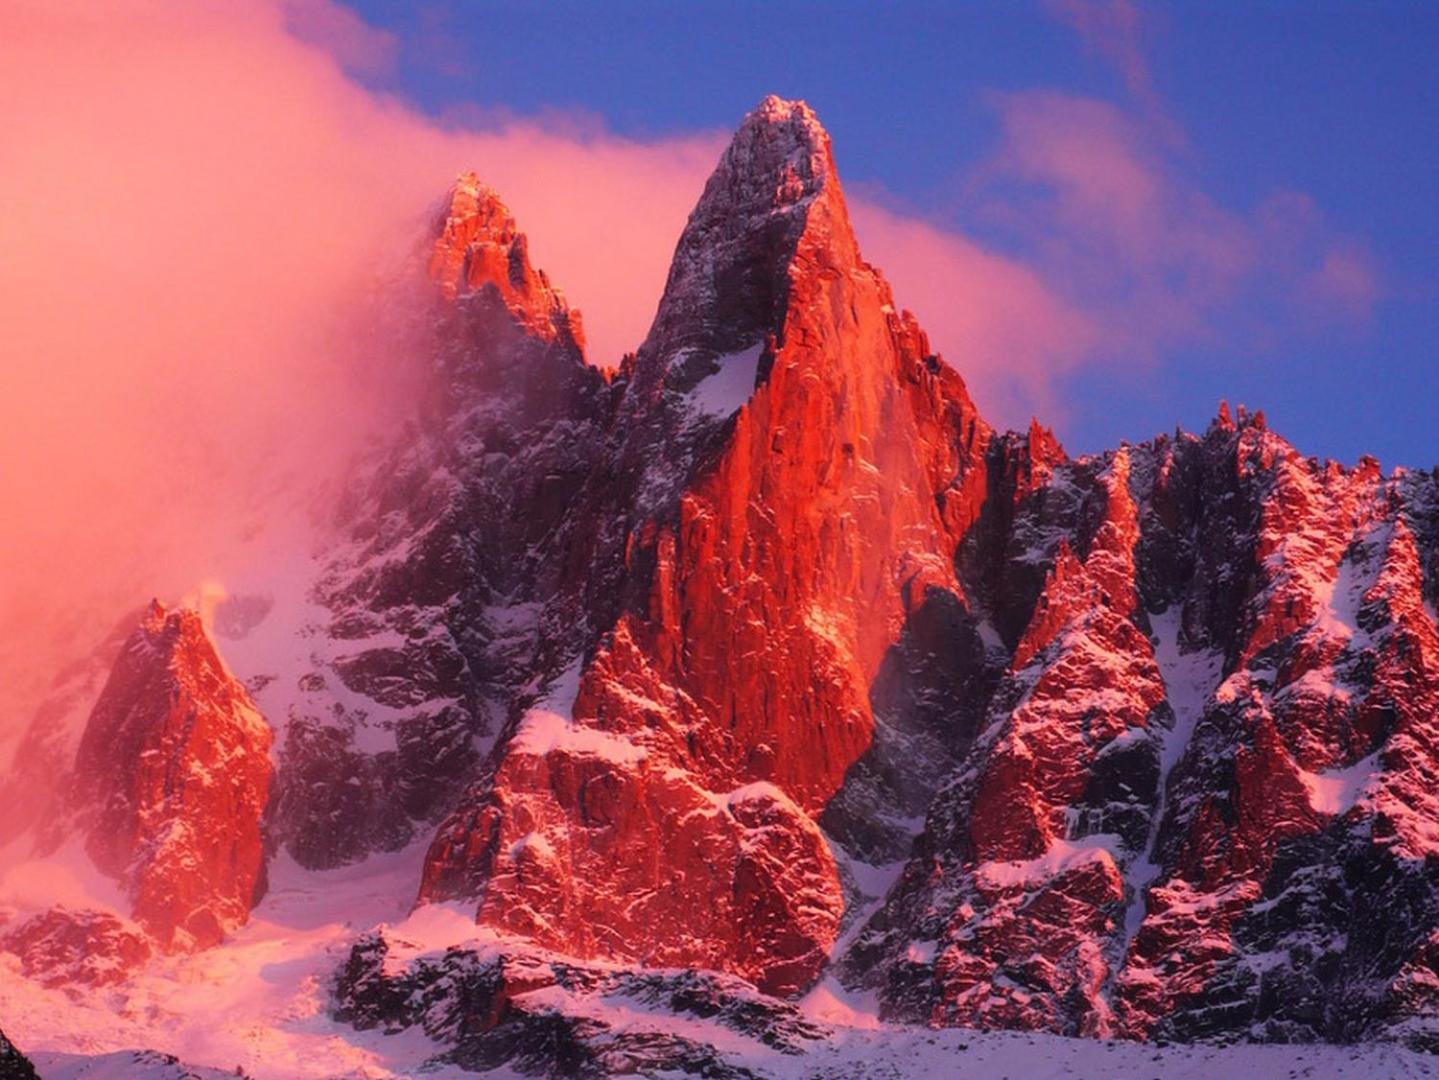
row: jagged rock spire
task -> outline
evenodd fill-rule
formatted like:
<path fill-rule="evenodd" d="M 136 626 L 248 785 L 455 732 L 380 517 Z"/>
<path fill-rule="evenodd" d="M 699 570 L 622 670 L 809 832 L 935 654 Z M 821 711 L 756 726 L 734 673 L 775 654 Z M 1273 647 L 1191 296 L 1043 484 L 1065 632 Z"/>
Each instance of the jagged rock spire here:
<path fill-rule="evenodd" d="M 960 619 L 967 605 L 955 576 L 955 553 L 987 489 L 984 457 L 990 436 L 957 375 L 934 357 L 913 318 L 896 310 L 888 284 L 859 258 L 825 133 L 806 105 L 769 97 L 745 119 L 710 179 L 683 233 L 651 333 L 623 378 L 605 487 L 625 494 L 624 605 L 613 624 L 496 751 L 494 768 L 443 828 L 430 851 L 420 899 L 476 898 L 478 920 L 573 955 L 719 968 L 784 994 L 813 983 L 837 936 L 846 899 L 819 817 L 877 739 L 870 686 L 916 610 L 932 605 Z M 919 790 L 898 749 L 870 771 L 875 799 L 892 803 L 890 775 Z M 605 841 L 591 844 L 579 823 L 603 823 Z"/>
<path fill-rule="evenodd" d="M 696 373 L 694 359 L 739 352 L 780 332 L 793 263 L 806 235 L 832 250 L 835 261 L 848 266 L 859 258 L 833 159 L 829 137 L 808 105 L 770 95 L 746 116 L 708 181 L 680 239 L 653 326 L 639 354 L 640 378 L 682 382 Z"/>
<path fill-rule="evenodd" d="M 570 309 L 562 293 L 552 286 L 546 274 L 530 265 L 527 236 L 518 230 L 514 216 L 496 192 L 470 171 L 458 177 L 450 193 L 446 210 L 440 220 L 429 263 L 430 276 L 448 300 L 457 300 L 493 289 L 520 323 L 547 342 L 566 335 L 582 350 L 583 334 L 579 312 Z"/>
<path fill-rule="evenodd" d="M 263 890 L 265 863 L 260 827 L 273 770 L 269 755 L 272 733 L 243 685 L 227 669 L 195 610 L 169 609 L 153 600 L 123 649 L 92 712 L 77 753 L 72 798 L 88 831 L 87 849 L 101 870 L 120 879 L 132 901 L 134 917 L 165 946 L 212 945 L 246 919 L 255 895 Z"/>

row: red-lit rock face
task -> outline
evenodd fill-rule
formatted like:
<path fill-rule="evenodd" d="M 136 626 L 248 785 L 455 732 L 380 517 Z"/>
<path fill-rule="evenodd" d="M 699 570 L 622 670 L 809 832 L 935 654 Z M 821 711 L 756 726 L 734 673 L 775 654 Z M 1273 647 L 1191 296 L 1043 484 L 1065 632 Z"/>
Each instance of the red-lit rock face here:
<path fill-rule="evenodd" d="M 981 731 L 960 770 L 934 804 L 915 859 L 848 963 L 857 975 L 889 966 L 892 1010 L 932 1023 L 1031 1028 L 1104 1035 L 1115 1026 L 1107 996 L 1114 939 L 1123 929 L 1127 874 L 1144 850 L 1156 797 L 1162 734 L 1173 722 L 1150 641 L 1130 618 L 1135 608 L 1134 549 L 1139 533 L 1127 451 L 1121 451 L 1098 478 L 1092 495 L 1100 517 L 1084 560 L 1075 555 L 1066 537 L 1059 540 L 1052 568 Z"/>
<path fill-rule="evenodd" d="M 847 979 L 879 988 L 889 1015 L 928 1021 L 1146 1037 L 1354 1038 L 1387 1026 L 1423 1044 L 1435 1000 L 1425 972 L 1439 906 L 1433 877 L 1435 628 L 1423 567 L 1435 548 L 1435 489 L 1428 475 L 1382 479 L 1369 463 L 1351 471 L 1306 460 L 1242 411 L 1236 424 L 1226 413 L 1206 435 L 1124 449 L 1098 463 L 1061 464 L 1019 501 L 1009 531 L 1053 567 L 990 706 L 989 725 L 934 803 L 904 876 L 841 965 Z"/>
<path fill-rule="evenodd" d="M 167 611 L 156 603 L 126 643 L 92 713 L 76 757 L 74 798 L 86 833 L 86 847 L 98 867 L 121 880 L 131 898 L 133 917 L 165 947 L 204 947 L 217 943 L 227 930 L 244 923 L 264 879 L 264 857 L 260 826 L 271 782 L 270 730 L 244 689 L 226 669 L 194 611 Z"/>
<path fill-rule="evenodd" d="M 1303 461 L 1256 416 L 1222 414 L 1210 431 L 1071 462 L 1045 428 L 996 438 L 855 247 L 825 136 L 805 107 L 770 99 L 746 120 L 690 217 L 650 337 L 618 379 L 604 451 L 566 518 L 605 522 L 565 563 L 568 580 L 585 579 L 583 632 L 557 639 L 534 693 L 522 694 L 489 767 L 433 842 L 420 898 L 476 897 L 479 920 L 583 958 L 722 968 L 784 993 L 804 987 L 824 966 L 847 902 L 842 863 L 903 857 L 918 814 L 928 811 L 906 871 L 838 967 L 845 979 L 879 988 L 888 1014 L 922 1020 L 1135 1035 L 1258 1030 L 1278 1038 L 1357 1031 L 1306 1011 L 1346 971 L 1377 963 L 1389 974 L 1353 999 L 1361 1012 L 1412 1015 L 1426 999 L 1416 971 L 1439 910 L 1417 864 L 1426 849 L 1433 620 L 1421 599 L 1439 535 L 1432 483 Z M 1373 861 L 1410 896 L 1411 915 L 1341 961 L 1305 961 L 1310 922 L 1354 942 L 1362 887 L 1314 916 L 1314 858 L 1347 880 Z M 1300 958 L 1266 968 L 1300 1003 L 1273 1005 L 1257 987 L 1258 955 L 1282 947 Z M 1305 913 L 1284 926 L 1263 912 L 1280 897 Z"/>
<path fill-rule="evenodd" d="M 107 912 L 57 907 L 28 919 L 19 926 L 0 935 L 0 948 L 15 954 L 25 975 L 48 986 L 104 986 L 122 983 L 151 957 L 153 949 L 152 941 L 141 928 Z"/>
<path fill-rule="evenodd" d="M 418 899 L 462 899 L 528 957 L 539 947 L 638 982 L 605 964 L 716 969 L 782 995 L 802 991 L 827 966 L 848 986 L 875 990 L 886 1018 L 1144 1038 L 1352 1039 L 1385 1036 L 1439 1048 L 1439 728 L 1439 478 L 1307 461 L 1243 409 L 1208 429 L 1072 460 L 1044 427 L 996 435 L 856 246 L 826 136 L 806 106 L 769 98 L 745 121 L 690 216 L 648 339 L 612 377 L 585 365 L 577 316 L 536 268 L 508 210 L 474 177 L 461 177 L 432 238 L 433 326 L 413 422 L 362 472 L 313 592 L 326 614 L 303 642 L 312 664 L 289 703 L 268 839 L 308 867 L 330 867 L 434 833 Z M 136 918 L 162 941 L 206 943 L 243 918 L 258 878 L 269 737 L 192 616 L 155 611 L 123 651 L 75 759 L 90 851 L 133 891 Z M 24 956 L 64 966 L 86 950 L 124 956 L 132 929 L 82 915 L 19 926 Z M 351 958 L 355 984 L 403 1013 L 415 986 L 442 997 L 463 958 L 368 977 L 384 950 Z M 16 759 L 42 767 L 70 756 L 65 714 L 87 685 L 73 674 Z M 495 984 L 499 1010 L 533 972 Z M 18 804 L 32 785 L 8 783 L 0 805 Z"/>
<path fill-rule="evenodd" d="M 570 310 L 557 290 L 553 289 L 543 271 L 531 267 L 526 236 L 519 232 L 512 214 L 495 193 L 471 172 L 460 177 L 451 191 L 449 205 L 430 255 L 429 276 L 450 301 L 493 289 L 525 331 L 547 342 L 562 336 L 580 350 L 585 346 L 578 312 Z"/>
<path fill-rule="evenodd" d="M 638 358 L 622 416 L 621 462 L 641 460 L 627 561 L 633 600 L 544 720 L 526 716 L 474 803 L 446 826 L 432 849 L 422 899 L 477 891 L 481 921 L 522 931 L 546 945 L 585 956 L 714 967 L 743 974 L 769 989 L 796 990 L 813 980 L 825 961 L 844 907 L 834 862 L 814 821 L 873 738 L 868 685 L 927 588 L 959 593 L 952 555 L 984 492 L 983 454 L 988 437 L 956 375 L 933 360 L 913 321 L 895 311 L 887 286 L 858 256 L 824 134 L 805 107 L 770 101 L 748 119 L 710 182 L 682 240 L 654 328 Z"/>
<path fill-rule="evenodd" d="M 1166 872 L 1157 880 L 1115 989 L 1128 1034 L 1201 1035 L 1242 1017 L 1268 1037 L 1350 1037 L 1379 1016 L 1409 1024 L 1435 1004 L 1432 992 L 1418 990 L 1412 967 L 1426 953 L 1437 906 L 1426 865 L 1434 856 L 1434 710 L 1439 702 L 1439 645 L 1411 523 L 1433 526 L 1433 490 L 1426 478 L 1383 481 L 1369 462 L 1351 472 L 1305 461 L 1259 424 L 1242 428 L 1233 450 L 1240 474 L 1256 483 L 1259 508 L 1250 596 L 1229 649 L 1239 658 L 1206 706 L 1193 749 L 1170 783 L 1184 795 L 1159 844 Z M 1341 1008 L 1332 1007 L 1341 985 L 1349 996 Z"/>

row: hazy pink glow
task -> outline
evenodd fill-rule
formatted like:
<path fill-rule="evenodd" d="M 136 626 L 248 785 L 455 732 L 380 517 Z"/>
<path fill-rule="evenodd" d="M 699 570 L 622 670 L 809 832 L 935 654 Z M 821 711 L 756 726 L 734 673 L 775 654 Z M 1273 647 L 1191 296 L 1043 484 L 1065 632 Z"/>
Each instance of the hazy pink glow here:
<path fill-rule="evenodd" d="M 1217 316 L 1224 315 L 1226 346 L 1258 347 L 1280 322 L 1286 335 L 1314 332 L 1311 298 L 1326 290 L 1343 300 L 1341 317 L 1364 319 L 1381 292 L 1377 274 L 1362 242 L 1329 229 L 1311 200 L 1299 193 L 1278 192 L 1247 214 L 1221 207 L 1185 177 L 1182 167 L 1164 153 L 1165 143 L 1150 137 L 1151 127 L 1109 103 L 1050 91 L 1027 91 L 995 97 L 1004 135 L 999 150 L 975 170 L 985 219 L 1029 250 L 1032 269 L 1100 327 L 1093 342 L 1099 354 L 1124 356 L 1130 364 L 1152 361 L 1165 347 L 1196 341 L 1218 341 Z M 1244 319 L 1244 301 L 1286 304 L 1299 319 Z"/>
<path fill-rule="evenodd" d="M 1055 15 L 1074 29 L 1089 50 L 1106 60 L 1119 74 L 1130 96 L 1139 107 L 1155 131 L 1169 143 L 1183 144 L 1183 135 L 1167 116 L 1154 86 L 1146 46 L 1148 23 L 1153 19 L 1153 9 L 1143 11 L 1131 0 L 1052 0 L 1048 5 Z"/>
<path fill-rule="evenodd" d="M 336 0 L 282 0 L 286 29 L 301 41 L 314 45 L 327 52 L 349 73 L 360 76 L 383 76 L 393 72 L 398 58 L 399 40 L 394 34 L 371 26 L 352 10 Z"/>
<path fill-rule="evenodd" d="M 0 326 L 0 693 L 49 675 L 28 643 L 17 667 L 14 640 L 76 623 L 84 637 L 54 642 L 66 660 L 146 592 L 179 597 L 223 567 L 273 489 L 326 475 L 404 394 L 406 354 L 376 356 L 353 321 L 367 289 L 412 244 L 455 174 L 472 168 L 500 191 L 531 238 L 531 255 L 583 313 L 593 363 L 613 366 L 648 330 L 675 242 L 725 139 L 724 132 L 638 143 L 577 117 L 427 116 L 356 80 L 390 70 L 397 43 L 333 0 L 191 3 L 156 0 L 0 0 Z M 1363 315 L 1378 289 L 1361 245 L 1328 245 L 1311 203 L 1288 196 L 1246 218 L 1219 209 L 1145 149 L 1140 131 L 1114 107 L 1046 92 L 998 98 L 1004 144 L 976 175 L 989 222 L 1021 238 L 1025 261 L 999 255 L 960 235 L 858 197 L 851 200 L 865 253 L 894 281 L 897 302 L 916 311 L 936 347 L 964 374 L 985 414 L 1002 426 L 1062 418 L 1061 377 L 1097 357 L 1149 357 L 1166 342 L 1208 333 L 1207 315 L 1276 257 L 1303 296 Z M 987 184 L 1016 179 L 1041 191 L 1031 202 Z"/>
<path fill-rule="evenodd" d="M 1322 263 L 1311 275 L 1306 283 L 1317 312 L 1332 311 L 1332 306 L 1337 305 L 1350 322 L 1365 322 L 1371 316 L 1380 292 L 1372 257 L 1362 246 L 1349 249 L 1335 247 L 1330 249 L 1324 254 Z"/>
<path fill-rule="evenodd" d="M 986 415 L 1014 425 L 1022 424 L 1033 413 L 1052 418 L 1063 410 L 1055 395 L 1057 377 L 1089 359 L 1102 331 L 1091 317 L 1059 297 L 1032 269 L 987 251 L 965 238 L 898 215 L 865 200 L 856 200 L 852 210 L 864 256 L 883 270 L 893 286 L 897 302 L 915 312 L 936 347 L 964 374 Z"/>
<path fill-rule="evenodd" d="M 583 301 L 594 356 L 612 363 L 643 336 L 662 287 L 670 252 L 717 151 L 713 135 L 646 146 L 600 133 L 556 133 L 517 121 L 484 133 L 443 126 L 351 80 L 340 66 L 356 64 L 356 28 L 342 19 L 311 27 L 309 44 L 286 31 L 296 5 L 164 3 L 130 0 L 104 4 L 6 1 L 0 5 L 0 162 L 0 324 L 6 329 L 0 347 L 0 652 L 72 613 L 86 637 L 55 644 L 74 653 L 141 593 L 181 594 L 219 567 L 272 488 L 324 474 L 385 416 L 379 405 L 404 385 L 405 356 L 381 357 L 379 380 L 358 370 L 364 343 L 344 336 L 363 290 L 415 242 L 456 173 L 473 167 L 501 189 L 531 234 L 536 259 Z M 49 673 L 24 663 L 0 676 L 5 691 Z"/>

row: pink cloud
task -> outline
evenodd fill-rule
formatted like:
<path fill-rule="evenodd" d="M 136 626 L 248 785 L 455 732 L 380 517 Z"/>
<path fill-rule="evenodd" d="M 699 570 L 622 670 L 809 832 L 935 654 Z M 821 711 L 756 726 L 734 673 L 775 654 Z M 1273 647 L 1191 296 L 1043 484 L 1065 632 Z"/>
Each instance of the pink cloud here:
<path fill-rule="evenodd" d="M 994 99 L 1002 130 L 1001 149 L 977 168 L 972 181 L 988 193 L 985 216 L 1028 254 L 1028 262 L 1053 290 L 1079 305 L 1102 327 L 1100 352 L 1150 364 L 1172 345 L 1207 342 L 1218 348 L 1264 349 L 1282 340 L 1365 326 L 1383 291 L 1380 276 L 1363 240 L 1332 228 L 1309 196 L 1288 190 L 1274 193 L 1247 211 L 1222 206 L 1205 194 L 1185 169 L 1194 154 L 1156 89 L 1146 43 L 1155 29 L 1155 11 L 1126 0 L 1050 0 L 1050 10 L 1120 74 L 1128 94 L 1124 105 L 1042 89 L 999 95 Z"/>
<path fill-rule="evenodd" d="M 1317 312 L 1332 312 L 1337 307 L 1350 323 L 1365 323 L 1371 318 L 1382 291 L 1372 256 L 1361 245 L 1349 248 L 1333 247 L 1326 250 L 1319 266 L 1310 272 L 1306 280 L 1307 299 L 1311 300 Z"/>
<path fill-rule="evenodd" d="M 287 31 L 301 41 L 314 46 L 331 55 L 346 72 L 360 77 L 381 78 L 393 74 L 398 59 L 399 41 L 395 34 L 371 26 L 349 8 L 335 0 L 283 0 L 282 7 Z"/>
<path fill-rule="evenodd" d="M 850 201 L 856 229 L 865 257 L 881 268 L 892 284 L 898 302 L 914 312 L 936 348 L 963 373 L 979 405 L 992 420 L 1013 426 L 1023 425 L 1032 413 L 1052 419 L 1064 414 L 1063 402 L 1056 396 L 1057 377 L 1089 359 L 1098 339 L 1099 329 L 1087 314 L 1061 297 L 1032 269 L 981 247 L 965 237 L 889 211 L 876 203 L 859 197 Z"/>
<path fill-rule="evenodd" d="M 254 508 L 294 477 L 327 472 L 385 418 L 385 402 L 404 395 L 406 355 L 374 351 L 353 320 L 355 301 L 419 235 L 454 175 L 474 167 L 504 191 L 531 236 L 535 255 L 585 308 L 594 356 L 610 363 L 644 336 L 662 285 L 670 251 L 717 152 L 713 136 L 645 143 L 514 120 L 477 130 L 437 122 L 349 78 L 356 51 L 291 33 L 292 4 L 204 5 L 117 0 L 102 6 L 60 2 L 9 4 L 0 41 L 0 99 L 5 102 L 0 178 L 0 352 L 0 631 L 33 636 L 58 614 L 96 602 L 102 620 L 146 592 L 179 595 L 217 569 L 254 525 Z M 42 664 L 0 672 L 5 692 L 46 673 Z M 342 21 L 349 41 L 370 40 Z M 75 620 L 94 631 L 88 609 Z"/>
<path fill-rule="evenodd" d="M 1111 103 L 1049 91 L 1026 91 L 994 97 L 1002 132 L 998 149 L 974 170 L 980 215 L 1054 292 L 1095 321 L 1100 353 L 1150 364 L 1169 347 L 1202 341 L 1234 347 L 1313 333 L 1297 309 L 1321 288 L 1347 297 L 1343 314 L 1359 317 L 1378 299 L 1378 280 L 1360 242 L 1331 228 L 1306 195 L 1278 192 L 1247 213 L 1223 207 L 1203 192 L 1143 122 Z"/>
<path fill-rule="evenodd" d="M 724 140 L 719 133 L 644 142 L 619 138 L 587 118 L 428 117 L 348 76 L 391 55 L 393 43 L 343 8 L 316 0 L 213 6 L 118 0 L 102 9 L 80 3 L 22 5 L 0 39 L 0 89 L 7 103 L 0 317 L 7 328 L 0 449 L 8 514 L 0 533 L 0 561 L 44 583 L 46 605 L 71 566 L 103 567 L 114 591 L 180 591 L 205 575 L 265 486 L 340 458 L 400 378 L 403 357 L 369 358 L 380 378 L 362 378 L 358 345 L 345 337 L 345 302 L 416 235 L 454 174 L 473 167 L 502 192 L 531 236 L 532 253 L 584 312 L 593 361 L 610 365 L 644 338 L 675 242 Z M 1033 275 L 956 237 L 876 208 L 866 218 L 873 253 L 898 265 L 895 276 L 934 325 L 936 343 L 983 382 L 1005 354 L 1034 369 L 1051 349 L 1071 363 L 1084 336 L 1082 317 L 1049 297 Z M 12 574 L 3 591 L 9 604 L 36 594 Z"/>
<path fill-rule="evenodd" d="M 1116 107 L 1105 102 L 1048 91 L 1029 91 L 993 97 L 1002 128 L 1001 150 L 982 168 L 989 178 L 1047 187 L 1054 194 L 1048 205 L 1058 239 L 1083 229 L 1099 236 L 1098 223 L 1107 239 L 1139 257 L 1151 257 L 1157 219 L 1163 213 L 1166 190 L 1158 165 L 1129 119 Z"/>
<path fill-rule="evenodd" d="M 289 0 L 217 5 L 149 0 L 9 0 L 0 37 L 0 158 L 0 352 L 0 624 L 31 637 L 66 612 L 86 631 L 143 592 L 178 595 L 223 570 L 274 489 L 329 470 L 404 397 L 406 354 L 356 330 L 355 300 L 414 241 L 453 176 L 473 168 L 502 192 L 530 237 L 532 256 L 583 311 L 593 362 L 610 365 L 645 336 L 675 242 L 725 139 L 720 132 L 642 142 L 617 136 L 591 117 L 458 113 L 437 120 L 354 78 L 384 74 L 396 43 L 332 0 Z M 1336 309 L 1372 306 L 1376 280 L 1357 244 L 1333 239 L 1310 204 L 1283 198 L 1247 216 L 1219 209 L 1149 146 L 1124 112 L 1100 103 L 1039 93 L 998 98 L 1003 147 L 977 174 L 985 220 L 1009 254 L 866 197 L 853 200 L 861 242 L 993 419 L 1005 425 L 1060 413 L 1062 376 L 1107 355 L 1152 355 L 1166 343 L 1211 332 L 1212 315 L 1271 265 Z M 7 693 L 47 669 L 24 664 L 0 672 Z"/>
<path fill-rule="evenodd" d="M 1150 67 L 1143 41 L 1144 24 L 1140 9 L 1130 0 L 1052 0 L 1049 6 L 1056 16 L 1076 30 L 1086 45 L 1112 64 L 1121 75 L 1131 93 L 1144 97 L 1153 93 Z"/>
<path fill-rule="evenodd" d="M 1142 8 L 1131 0 L 1050 0 L 1048 6 L 1055 16 L 1075 30 L 1087 49 L 1107 62 L 1119 75 L 1131 100 L 1156 138 L 1171 146 L 1184 146 L 1184 134 L 1168 115 L 1154 83 L 1146 44 L 1154 21 L 1154 8 Z"/>

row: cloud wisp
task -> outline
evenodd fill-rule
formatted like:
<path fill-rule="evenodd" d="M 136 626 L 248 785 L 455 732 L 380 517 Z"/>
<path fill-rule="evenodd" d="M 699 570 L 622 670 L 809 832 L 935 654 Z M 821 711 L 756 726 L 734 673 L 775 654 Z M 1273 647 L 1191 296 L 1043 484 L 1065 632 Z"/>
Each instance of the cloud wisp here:
<path fill-rule="evenodd" d="M 299 491 L 333 471 L 368 433 L 383 425 L 405 379 L 405 355 L 375 356 L 354 328 L 373 285 L 416 240 L 454 175 L 473 167 L 504 191 L 557 281 L 573 281 L 584 296 L 594 354 L 611 362 L 643 335 L 662 286 L 670 250 L 717 147 L 713 134 L 650 144 L 513 120 L 478 130 L 429 118 L 353 76 L 382 70 L 393 45 L 341 7 L 318 3 L 194 4 L 123 0 L 104 5 L 6 0 L 0 4 L 0 95 L 6 118 L 0 137 L 0 326 L 0 500 L 0 648 L 64 623 L 67 611 L 94 636 L 93 616 L 108 620 L 147 593 L 176 596 L 216 573 L 278 491 Z M 21 662 L 0 674 L 6 693 L 44 673 L 29 644 Z M 83 636 L 54 645 L 72 656 L 89 644 Z"/>
<path fill-rule="evenodd" d="M 726 137 L 714 131 L 647 141 L 622 138 L 598 125 L 466 113 L 429 117 L 386 91 L 401 44 L 333 0 L 192 4 L 154 0 L 0 0 L 0 95 L 6 118 L 0 140 L 0 462 L 0 648 L 69 610 L 86 626 L 97 603 L 117 612 L 148 592 L 177 596 L 217 574 L 279 489 L 300 490 L 338 465 L 367 433 L 383 426 L 405 380 L 405 355 L 374 354 L 352 329 L 367 289 L 415 239 L 453 176 L 472 168 L 501 192 L 530 236 L 533 255 L 583 312 L 593 363 L 615 364 L 648 330 L 675 241 Z M 962 182 L 979 196 L 973 209 L 986 243 L 858 192 L 851 200 L 861 243 L 997 423 L 1022 425 L 1031 413 L 1062 420 L 1062 380 L 1084 365 L 1157 356 L 1172 343 L 1202 338 L 1262 280 L 1272 301 L 1351 322 L 1364 320 L 1378 293 L 1372 262 L 1358 239 L 1331 236 L 1312 200 L 1283 192 L 1247 215 L 1208 200 L 1131 114 L 1116 106 L 1046 90 L 995 97 L 1001 144 Z M 1157 102 L 1134 25 L 1123 16 L 1113 54 L 1133 91 Z M 43 664 L 0 670 L 0 686 L 17 687 Z M 71 654 L 86 643 L 61 636 L 54 649 Z"/>

